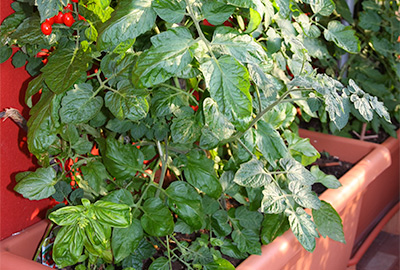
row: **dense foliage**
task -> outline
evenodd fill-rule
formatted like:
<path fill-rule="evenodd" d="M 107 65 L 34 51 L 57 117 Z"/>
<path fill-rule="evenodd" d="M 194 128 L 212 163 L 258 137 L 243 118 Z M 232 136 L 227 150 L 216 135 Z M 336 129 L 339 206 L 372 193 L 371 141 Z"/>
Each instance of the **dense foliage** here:
<path fill-rule="evenodd" d="M 324 57 L 324 42 L 353 54 L 360 52 L 360 42 L 352 28 L 341 24 L 340 17 L 326 19 L 338 9 L 332 0 L 277 1 L 243 0 L 201 1 L 197 0 L 80 0 L 19 0 L 11 4 L 15 12 L 5 19 L 1 26 L 1 60 L 5 61 L 12 53 L 12 47 L 20 48 L 11 58 L 16 67 L 24 66 L 35 77 L 29 84 L 26 94 L 26 103 L 31 109 L 28 124 L 28 147 L 43 166 L 35 171 L 18 174 L 15 190 L 33 201 L 52 197 L 61 203 L 49 215 L 49 219 L 60 226 L 53 249 L 53 258 L 59 267 L 78 264 L 75 269 L 97 269 L 108 265 L 110 269 L 141 269 L 145 260 L 151 258 L 144 266 L 150 269 L 170 269 L 176 262 L 188 269 L 235 269 L 226 257 L 244 259 L 250 254 L 261 254 L 261 244 L 267 244 L 290 228 L 306 250 L 313 252 L 318 235 L 344 242 L 341 219 L 329 203 L 321 201 L 310 187 L 319 181 L 329 188 L 337 188 L 341 184 L 335 179 L 325 175 L 315 166 L 310 171 L 304 167 L 311 164 L 320 156 L 307 140 L 299 137 L 294 121 L 298 107 L 311 114 L 323 109 L 338 129 L 344 128 L 348 120 L 352 103 L 361 116 L 368 120 L 372 112 L 388 121 L 389 116 L 382 103 L 359 88 L 352 79 L 346 86 L 325 74 L 319 74 L 312 67 L 313 58 Z"/>
<path fill-rule="evenodd" d="M 356 35 L 360 41 L 360 53 L 347 55 L 345 51 L 337 47 L 333 47 L 326 43 L 321 45 L 322 54 L 313 56 L 319 58 L 312 64 L 328 74 L 346 84 L 351 78 L 368 94 L 378 97 L 383 102 L 389 113 L 393 124 L 389 122 L 372 112 L 367 115 L 361 116 L 356 108 L 352 107 L 350 120 L 344 129 L 338 130 L 334 123 L 326 124 L 329 120 L 322 110 L 313 114 L 306 113 L 303 117 L 308 121 L 312 117 L 320 117 L 322 130 L 335 134 L 345 136 L 351 136 L 354 131 L 361 132 L 361 126 L 368 121 L 367 129 L 371 129 L 376 133 L 383 130 L 391 136 L 396 137 L 396 130 L 399 126 L 400 118 L 400 1 L 391 1 L 366 0 L 362 1 L 354 1 L 353 16 L 344 1 L 338 1 L 338 7 L 337 11 L 346 21 L 352 25 Z M 332 14 L 332 18 L 339 14 Z"/>

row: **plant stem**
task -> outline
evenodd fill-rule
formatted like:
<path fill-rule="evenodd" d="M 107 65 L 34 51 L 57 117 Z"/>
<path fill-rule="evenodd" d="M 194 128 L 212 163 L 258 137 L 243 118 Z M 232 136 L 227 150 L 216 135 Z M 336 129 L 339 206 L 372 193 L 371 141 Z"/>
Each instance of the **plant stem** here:
<path fill-rule="evenodd" d="M 163 153 L 160 142 L 158 141 L 156 142 L 162 164 L 162 170 L 159 182 L 159 187 L 162 189 L 166 173 L 167 167 L 168 157 L 167 138 L 165 138 L 165 156 Z M 156 195 L 154 196 L 159 197 L 160 193 L 160 189 L 157 189 Z M 163 159 L 164 156 L 164 161 Z"/>
<path fill-rule="evenodd" d="M 189 1 L 190 0 L 186 0 L 186 3 L 189 15 L 192 19 L 195 25 L 195 26 L 200 38 L 205 44 L 211 56 L 215 61 L 218 64 L 217 58 L 215 56 L 211 48 L 210 43 L 204 35 L 204 34 L 201 29 L 199 22 L 195 16 L 193 9 Z"/>
<path fill-rule="evenodd" d="M 274 107 L 285 99 L 291 92 L 295 91 L 299 91 L 299 89 L 290 89 L 292 90 L 288 90 L 280 97 L 274 102 L 268 106 L 263 110 L 253 119 L 249 125 L 249 127 L 244 131 L 240 131 L 235 135 L 224 141 L 222 143 L 226 144 L 225 143 L 234 141 L 242 137 L 244 133 L 255 125 L 264 115 Z"/>
<path fill-rule="evenodd" d="M 168 257 L 170 269 L 172 269 L 171 254 L 169 243 L 169 237 L 167 234 L 166 238 L 166 242 Z"/>
<path fill-rule="evenodd" d="M 237 141 L 250 155 L 251 155 L 254 160 L 254 158 L 257 159 L 256 155 L 249 149 L 248 148 L 241 140 L 239 137 Z"/>

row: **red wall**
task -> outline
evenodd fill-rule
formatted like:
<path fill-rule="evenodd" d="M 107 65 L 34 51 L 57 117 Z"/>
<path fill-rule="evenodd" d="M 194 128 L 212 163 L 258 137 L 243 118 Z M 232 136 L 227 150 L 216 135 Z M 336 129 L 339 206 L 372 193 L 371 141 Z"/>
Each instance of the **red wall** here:
<path fill-rule="evenodd" d="M 15 185 L 15 174 L 22 171 L 35 169 L 34 160 L 27 150 L 26 142 L 26 133 L 22 130 L 11 120 L 7 119 L 6 121 L 0 120 L 0 218 L 0 235 L 1 239 L 5 238 L 44 218 L 47 207 L 49 204 L 49 200 L 33 201 L 24 198 L 12 190 Z M 23 67 L 16 69 L 11 65 L 11 59 L 0 65 L 0 112 L 7 108 L 12 107 L 21 111 L 26 119 L 28 118 L 28 112 L 27 108 L 24 104 L 24 94 L 30 77 Z M 5 17 L 12 13 L 12 9 L 10 8 L 11 0 L 1 0 L 0 21 L 3 21 Z"/>

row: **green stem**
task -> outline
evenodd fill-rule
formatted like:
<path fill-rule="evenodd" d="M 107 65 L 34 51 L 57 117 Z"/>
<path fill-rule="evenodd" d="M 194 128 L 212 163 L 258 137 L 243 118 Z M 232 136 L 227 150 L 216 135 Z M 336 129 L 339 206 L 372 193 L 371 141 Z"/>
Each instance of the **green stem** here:
<path fill-rule="evenodd" d="M 145 195 L 150 187 L 151 186 L 153 185 L 149 184 L 148 184 L 143 192 L 141 196 L 136 204 L 136 206 L 132 213 L 132 216 L 135 216 L 136 211 L 140 208 L 141 203 L 144 198 Z M 153 179 L 149 180 L 152 181 L 153 181 Z"/>
<path fill-rule="evenodd" d="M 251 151 L 250 152 L 250 148 L 249 150 L 248 147 L 242 142 L 240 138 L 238 138 L 237 142 L 251 155 L 253 159 L 257 159 L 256 155 Z"/>
<path fill-rule="evenodd" d="M 192 99 L 193 103 L 194 101 L 197 106 L 198 104 L 198 102 L 194 96 L 188 92 L 178 87 L 173 86 L 169 84 L 161 83 L 160 86 L 172 89 L 178 92 L 186 95 L 191 99 Z"/>
<path fill-rule="evenodd" d="M 217 63 L 218 63 L 217 59 L 212 51 L 210 43 L 204 35 L 204 34 L 201 29 L 199 22 L 195 16 L 194 12 L 189 0 L 186 0 L 187 9 L 190 17 L 191 17 L 195 25 L 197 31 L 201 40 L 205 43 L 208 50 L 211 56 L 215 61 Z"/>
<path fill-rule="evenodd" d="M 168 156 L 167 139 L 167 138 L 163 141 L 165 141 L 165 156 L 163 153 L 160 142 L 158 141 L 156 142 L 162 164 L 162 170 L 159 182 L 159 187 L 162 189 L 167 169 Z M 158 197 L 160 196 L 160 189 L 158 189 L 155 196 Z M 163 159 L 164 156 L 164 161 Z"/>
<path fill-rule="evenodd" d="M 226 140 L 221 143 L 223 144 L 234 141 L 242 137 L 244 133 L 255 125 L 265 114 L 281 102 L 292 92 L 294 91 L 298 91 L 301 89 L 290 89 L 292 90 L 287 90 L 285 93 L 274 102 L 268 106 L 263 110 L 253 119 L 249 125 L 249 127 L 244 131 L 240 131 L 233 136 Z"/>
<path fill-rule="evenodd" d="M 166 242 L 168 257 L 170 269 L 172 269 L 171 254 L 169 243 L 169 237 L 167 234 L 166 238 Z"/>
<path fill-rule="evenodd" d="M 262 110 L 261 98 L 259 90 L 257 86 L 255 84 L 254 87 L 255 88 L 258 100 L 259 110 L 260 113 Z"/>

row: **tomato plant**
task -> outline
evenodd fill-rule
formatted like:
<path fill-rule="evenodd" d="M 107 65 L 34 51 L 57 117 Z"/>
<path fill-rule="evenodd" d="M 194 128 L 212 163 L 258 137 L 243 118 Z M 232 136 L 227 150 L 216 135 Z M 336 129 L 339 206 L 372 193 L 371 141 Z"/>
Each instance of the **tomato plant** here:
<path fill-rule="evenodd" d="M 4 20 L 1 26 L 2 55 L 11 55 L 12 48 L 19 48 L 20 52 L 11 57 L 28 59 L 27 70 L 34 76 L 27 89 L 25 100 L 31 111 L 28 127 L 28 148 L 42 166 L 38 170 L 19 173 L 15 191 L 32 201 L 52 197 L 61 203 L 47 217 L 60 226 L 53 248 L 53 259 L 59 267 L 73 266 L 77 269 L 170 269 L 174 263 L 185 269 L 235 269 L 227 258 L 245 259 L 249 254 L 261 254 L 261 245 L 269 243 L 290 228 L 306 251 L 313 251 L 321 228 L 333 239 L 344 242 L 341 220 L 329 204 L 320 200 L 310 187 L 321 180 L 321 174 L 314 174 L 306 168 L 318 158 L 319 154 L 306 139 L 298 137 L 295 119 L 298 106 L 307 112 L 323 111 L 340 130 L 347 125 L 350 103 L 362 115 L 373 112 L 385 119 L 388 114 L 381 102 L 366 93 L 351 79 L 346 85 L 314 68 L 312 56 L 318 44 L 325 42 L 334 48 L 354 54 L 359 53 L 360 42 L 353 29 L 330 17 L 336 7 L 333 1 L 305 1 L 301 5 L 296 1 L 235 1 L 165 0 L 73 1 L 73 14 L 60 12 L 69 4 L 68 0 L 46 1 L 16 1 L 14 14 Z M 41 23 L 54 17 L 55 24 L 50 35 L 41 34 Z M 29 65 L 43 49 L 48 49 L 47 64 Z M 330 222 L 313 221 L 311 214 L 316 213 L 331 216 Z M 41 97 L 37 103 L 31 100 L 37 94 Z M 312 9 L 316 16 L 304 15 Z M 331 186 L 340 186 L 335 178 Z M 79 14 L 85 18 L 75 21 Z"/>

